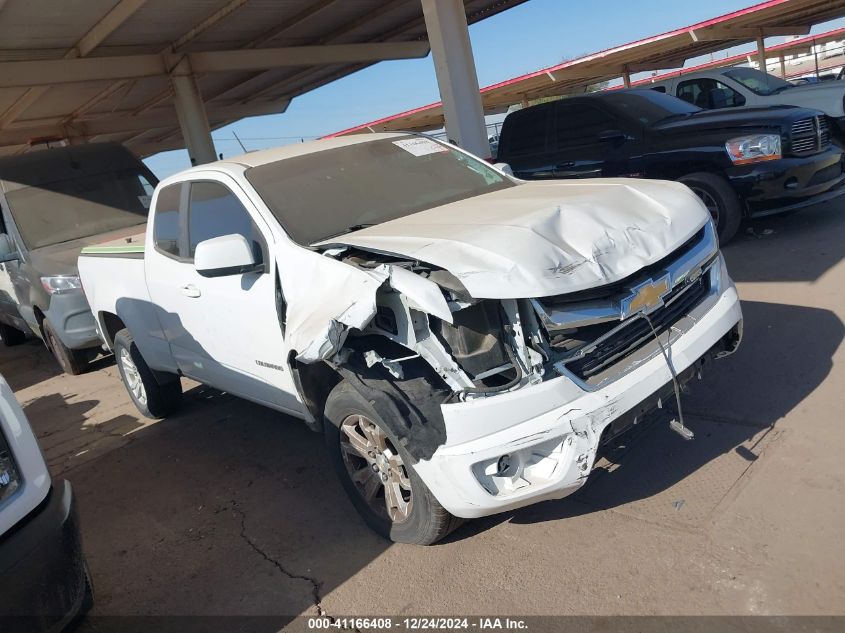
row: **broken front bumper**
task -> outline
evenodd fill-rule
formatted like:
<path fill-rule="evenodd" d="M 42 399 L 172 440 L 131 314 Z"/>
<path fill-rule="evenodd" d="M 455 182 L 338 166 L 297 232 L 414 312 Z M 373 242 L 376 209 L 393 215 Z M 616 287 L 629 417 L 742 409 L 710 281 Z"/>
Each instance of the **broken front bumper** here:
<path fill-rule="evenodd" d="M 480 517 L 571 494 L 584 484 L 594 463 L 601 436 L 606 427 L 656 396 L 673 378 L 667 363 L 660 353 L 641 362 L 613 381 L 594 388 L 564 376 L 496 396 L 442 406 L 448 440 L 427 460 L 415 464 L 416 471 L 441 504 L 454 515 L 466 518 Z M 672 341 L 669 352 L 676 373 L 680 375 L 714 350 L 721 350 L 723 341 L 733 346 L 741 328 L 742 314 L 736 290 L 721 262 L 720 288 L 704 314 L 696 315 L 688 329 Z"/>

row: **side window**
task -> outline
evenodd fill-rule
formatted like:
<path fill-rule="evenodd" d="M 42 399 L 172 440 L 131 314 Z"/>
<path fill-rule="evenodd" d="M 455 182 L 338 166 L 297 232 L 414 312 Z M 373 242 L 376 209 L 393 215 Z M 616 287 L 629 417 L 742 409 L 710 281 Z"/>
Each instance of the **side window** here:
<path fill-rule="evenodd" d="M 139 180 L 143 189 L 145 194 L 151 198 L 153 194 L 155 187 L 147 179 L 143 174 L 139 174 Z"/>
<path fill-rule="evenodd" d="M 678 85 L 677 92 L 677 97 L 691 104 L 704 108 L 709 108 L 709 101 L 707 97 L 709 90 L 712 86 L 713 80 L 705 79 L 692 80 L 682 82 Z"/>
<path fill-rule="evenodd" d="M 170 185 L 162 189 L 158 196 L 154 212 L 154 225 L 153 230 L 155 246 L 162 252 L 176 257 L 180 256 L 179 247 L 180 225 L 179 211 L 181 183 Z"/>
<path fill-rule="evenodd" d="M 714 81 L 715 86 L 710 93 L 710 104 L 712 108 L 735 107 L 745 105 L 746 101 L 744 96 L 722 82 Z"/>
<path fill-rule="evenodd" d="M 239 234 L 243 236 L 251 243 L 257 262 L 264 262 L 264 241 L 248 212 L 234 194 L 227 188 L 219 183 L 208 181 L 200 181 L 191 183 L 188 217 L 189 258 L 193 258 L 198 244 L 206 240 L 226 235 Z"/>
<path fill-rule="evenodd" d="M 599 134 L 604 131 L 617 128 L 617 124 L 613 118 L 600 109 L 587 105 L 569 105 L 561 102 L 555 112 L 555 136 L 557 149 L 565 149 L 575 146 L 589 145 L 597 142 Z"/>
<path fill-rule="evenodd" d="M 666 87 L 664 86 L 655 86 L 651 88 L 651 89 L 657 92 L 664 93 L 666 93 Z"/>
<path fill-rule="evenodd" d="M 507 155 L 522 155 L 546 152 L 547 121 L 550 110 L 548 106 L 543 107 L 536 107 L 509 115 L 512 119 L 504 143 L 500 142 L 500 148 L 506 149 Z"/>
<path fill-rule="evenodd" d="M 708 77 L 679 83 L 677 93 L 678 97 L 696 106 L 707 109 L 715 109 L 745 105 L 745 99 L 742 95 L 723 83 Z"/>

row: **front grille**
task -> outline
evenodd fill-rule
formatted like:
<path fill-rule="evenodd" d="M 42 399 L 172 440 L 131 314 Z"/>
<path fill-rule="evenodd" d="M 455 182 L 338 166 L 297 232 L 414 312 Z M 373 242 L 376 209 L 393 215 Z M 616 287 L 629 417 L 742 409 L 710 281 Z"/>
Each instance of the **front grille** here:
<path fill-rule="evenodd" d="M 808 138 L 806 139 L 801 139 L 793 141 L 792 147 L 793 153 L 798 154 L 807 153 L 815 151 L 817 145 L 817 141 L 813 138 Z"/>
<path fill-rule="evenodd" d="M 821 143 L 822 147 L 826 147 L 830 142 L 830 136 L 829 124 L 826 116 L 821 116 L 817 118 L 820 131 Z"/>
<path fill-rule="evenodd" d="M 804 134 L 810 133 L 814 133 L 815 131 L 814 117 L 812 118 L 803 119 L 793 123 L 791 130 L 793 136 L 798 136 Z"/>
<path fill-rule="evenodd" d="M 567 369 L 582 380 L 586 380 L 638 350 L 654 338 L 648 322 L 645 318 L 635 316 L 630 318 L 612 334 L 603 340 L 588 352 L 580 356 L 576 353 L 572 359 L 564 362 Z M 665 299 L 666 304 L 649 315 L 651 321 L 658 335 L 662 333 L 701 303 L 710 291 L 710 275 L 705 273 L 694 282 L 674 289 Z"/>
<path fill-rule="evenodd" d="M 828 122 L 825 115 L 802 119 L 792 124 L 791 129 L 791 154 L 797 156 L 802 156 L 820 152 L 828 148 L 831 139 Z"/>

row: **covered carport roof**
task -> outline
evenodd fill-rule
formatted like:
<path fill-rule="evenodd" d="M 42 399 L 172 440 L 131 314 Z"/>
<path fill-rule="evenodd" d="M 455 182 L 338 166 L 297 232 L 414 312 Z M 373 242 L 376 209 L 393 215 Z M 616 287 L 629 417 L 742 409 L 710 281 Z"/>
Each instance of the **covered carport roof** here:
<path fill-rule="evenodd" d="M 19 153 L 40 140 L 65 139 L 74 142 L 105 140 L 123 142 L 141 156 L 184 145 L 173 101 L 172 75 L 195 75 L 212 129 L 247 116 L 284 112 L 291 99 L 383 59 L 423 57 L 429 52 L 421 0 L 117 0 L 0 0 L 0 156 Z M 463 0 L 468 23 L 475 23 L 526 0 Z"/>
<path fill-rule="evenodd" d="M 485 114 L 501 112 L 511 105 L 540 97 L 582 92 L 588 86 L 638 72 L 678 68 L 691 59 L 755 40 L 760 37 L 791 35 L 807 35 L 813 25 L 845 16 L 845 3 L 841 0 L 769 0 L 754 6 L 685 27 L 565 62 L 482 88 L 481 96 Z M 401 130 L 425 130 L 443 127 L 443 111 L 438 102 L 341 131 L 337 135 L 374 131 Z"/>
<path fill-rule="evenodd" d="M 813 47 L 845 39 L 845 27 L 844 27 L 801 38 L 766 48 L 766 57 L 769 62 L 773 59 L 778 60 L 783 56 L 790 55 L 800 55 L 812 53 Z M 756 61 L 757 51 L 749 51 L 725 57 L 687 68 L 672 71 L 633 82 L 632 87 L 646 86 L 651 83 L 708 69 L 726 67 Z M 796 75 L 806 74 L 806 69 L 792 73 Z M 792 75 L 787 74 L 787 78 Z"/>

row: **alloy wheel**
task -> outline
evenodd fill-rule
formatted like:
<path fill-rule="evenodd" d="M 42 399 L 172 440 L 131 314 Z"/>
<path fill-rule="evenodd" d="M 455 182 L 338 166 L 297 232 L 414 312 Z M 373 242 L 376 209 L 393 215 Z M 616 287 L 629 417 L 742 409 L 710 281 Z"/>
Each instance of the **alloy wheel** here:
<path fill-rule="evenodd" d="M 413 506 L 413 499 L 411 483 L 407 469 L 399 452 L 381 427 L 364 415 L 355 414 L 344 418 L 340 428 L 340 449 L 349 476 L 359 493 L 372 510 L 394 523 L 404 522 L 410 517 Z"/>
<path fill-rule="evenodd" d="M 147 395 L 139 372 L 128 350 L 124 348 L 120 350 L 120 360 L 127 386 L 134 397 L 142 406 L 146 406 L 147 402 Z"/>

